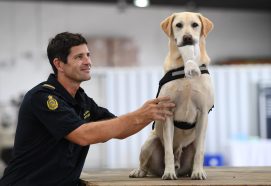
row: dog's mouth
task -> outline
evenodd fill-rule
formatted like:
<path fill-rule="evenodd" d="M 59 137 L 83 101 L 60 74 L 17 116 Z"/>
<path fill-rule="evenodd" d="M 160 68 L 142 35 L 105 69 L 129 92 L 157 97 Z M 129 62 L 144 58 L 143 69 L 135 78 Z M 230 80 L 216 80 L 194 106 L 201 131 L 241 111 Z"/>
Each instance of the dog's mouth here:
<path fill-rule="evenodd" d="M 183 42 L 177 45 L 177 47 L 181 47 L 190 45 L 194 45 L 196 43 L 192 41 L 190 42 Z"/>
<path fill-rule="evenodd" d="M 193 45 L 196 44 L 192 41 L 188 41 L 190 42 L 182 42 L 181 47 L 189 45 Z"/>

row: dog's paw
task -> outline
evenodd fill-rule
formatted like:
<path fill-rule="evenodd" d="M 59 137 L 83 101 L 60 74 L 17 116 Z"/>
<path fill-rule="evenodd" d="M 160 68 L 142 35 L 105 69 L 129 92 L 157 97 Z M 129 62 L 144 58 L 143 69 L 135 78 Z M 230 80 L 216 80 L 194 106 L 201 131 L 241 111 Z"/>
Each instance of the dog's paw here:
<path fill-rule="evenodd" d="M 134 169 L 134 170 L 130 172 L 129 177 L 132 178 L 141 178 L 146 176 L 147 174 L 147 172 L 140 169 Z"/>
<path fill-rule="evenodd" d="M 188 78 L 197 77 L 195 76 L 200 76 L 201 74 L 200 68 L 199 67 L 196 62 L 195 62 L 191 60 L 189 61 L 185 64 L 184 72 L 185 70 L 185 76 Z"/>
<path fill-rule="evenodd" d="M 175 171 L 171 172 L 173 171 L 166 171 L 166 169 L 162 177 L 163 180 L 176 180 L 177 178 Z"/>
<path fill-rule="evenodd" d="M 175 166 L 175 170 L 181 169 L 180 168 L 180 163 L 175 161 L 174 166 Z"/>
<path fill-rule="evenodd" d="M 196 180 L 205 180 L 207 178 L 207 174 L 206 173 L 203 169 L 198 169 L 200 170 L 195 170 L 192 172 L 191 179 Z"/>

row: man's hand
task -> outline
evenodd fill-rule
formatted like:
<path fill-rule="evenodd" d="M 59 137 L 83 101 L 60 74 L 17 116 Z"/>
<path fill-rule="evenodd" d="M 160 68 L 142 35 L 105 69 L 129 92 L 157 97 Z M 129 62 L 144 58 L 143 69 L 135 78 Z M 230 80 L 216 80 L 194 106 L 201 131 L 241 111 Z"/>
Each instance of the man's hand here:
<path fill-rule="evenodd" d="M 165 121 L 166 117 L 171 116 L 173 115 L 172 110 L 175 106 L 176 105 L 172 102 L 171 102 L 169 97 L 162 97 L 154 99 L 145 102 L 143 106 L 136 111 L 135 111 L 137 114 L 137 124 L 147 124 L 155 120 L 158 120 Z"/>

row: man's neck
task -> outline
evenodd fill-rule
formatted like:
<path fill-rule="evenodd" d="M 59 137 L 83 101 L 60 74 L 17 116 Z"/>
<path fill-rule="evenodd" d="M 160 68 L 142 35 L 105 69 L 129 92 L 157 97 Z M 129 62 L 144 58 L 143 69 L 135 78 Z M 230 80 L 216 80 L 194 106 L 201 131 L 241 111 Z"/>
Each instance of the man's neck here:
<path fill-rule="evenodd" d="M 72 97 L 75 97 L 75 95 L 80 86 L 80 83 L 67 78 L 68 77 L 62 76 L 57 76 L 57 79 L 61 85 L 65 88 Z"/>

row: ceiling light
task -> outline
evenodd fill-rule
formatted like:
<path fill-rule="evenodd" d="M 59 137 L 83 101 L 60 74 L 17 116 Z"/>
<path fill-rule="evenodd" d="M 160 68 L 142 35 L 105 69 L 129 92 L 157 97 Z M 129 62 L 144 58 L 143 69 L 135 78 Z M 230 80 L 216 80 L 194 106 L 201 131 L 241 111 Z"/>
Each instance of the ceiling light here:
<path fill-rule="evenodd" d="M 134 0 L 134 5 L 138 7 L 142 7 L 140 8 L 145 7 L 149 6 L 149 0 Z"/>

